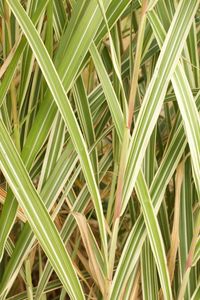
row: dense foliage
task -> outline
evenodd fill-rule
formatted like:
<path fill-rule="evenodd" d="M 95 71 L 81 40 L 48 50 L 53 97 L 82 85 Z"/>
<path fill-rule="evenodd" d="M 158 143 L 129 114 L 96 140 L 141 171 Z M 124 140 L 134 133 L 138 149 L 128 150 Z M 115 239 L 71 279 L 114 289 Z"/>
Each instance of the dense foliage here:
<path fill-rule="evenodd" d="M 0 299 L 20 300 L 25 299 L 72 299 L 76 300 L 89 299 L 120 300 L 137 299 L 161 299 L 200 300 L 200 241 L 199 237 L 200 221 L 199 205 L 200 193 L 200 70 L 199 62 L 200 30 L 199 0 L 13 0 L 1 0 L 0 5 L 0 81 Z"/>

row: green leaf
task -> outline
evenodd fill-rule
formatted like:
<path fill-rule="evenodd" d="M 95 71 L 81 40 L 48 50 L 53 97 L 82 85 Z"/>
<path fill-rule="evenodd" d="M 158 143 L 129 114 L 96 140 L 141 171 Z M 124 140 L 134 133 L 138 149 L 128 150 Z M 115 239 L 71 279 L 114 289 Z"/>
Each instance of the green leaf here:
<path fill-rule="evenodd" d="M 184 132 L 183 124 L 179 121 L 178 127 L 176 126 L 177 130 L 173 136 L 155 176 L 150 188 L 150 194 L 156 213 L 157 213 L 162 202 L 164 194 L 166 187 L 170 180 L 183 154 L 187 141 Z M 110 299 L 117 299 L 121 292 L 136 264 L 138 258 L 140 254 L 146 235 L 144 221 L 141 215 L 137 220 L 129 235 L 123 250 L 113 281 L 111 291 L 111 295 Z M 200 96 L 198 95 L 196 100 L 197 104 L 198 110 L 200 110 Z"/>
<path fill-rule="evenodd" d="M 149 193 L 143 177 L 142 179 L 142 173 L 140 172 L 137 179 L 136 191 L 141 203 L 143 213 L 147 231 L 151 246 L 157 266 L 161 285 L 165 300 L 166 299 L 172 299 L 172 293 L 170 283 L 169 274 L 167 268 L 167 263 L 164 246 L 160 230 L 156 216 L 153 207 Z"/>
<path fill-rule="evenodd" d="M 85 299 L 78 279 L 69 256 L 56 228 L 51 219 L 40 197 L 36 191 L 16 150 L 14 145 L 11 140 L 1 119 L 0 121 L 0 141 L 1 139 L 0 148 L 0 166 L 12 190 L 24 211 L 27 218 L 31 226 L 41 245 L 46 253 L 59 277 L 72 299 Z"/>
<path fill-rule="evenodd" d="M 194 15 L 198 7 L 198 1 L 194 0 L 190 1 L 182 0 L 179 4 L 164 43 L 158 60 L 155 69 L 153 76 L 145 95 L 137 120 L 132 136 L 128 153 L 128 160 L 126 168 L 123 195 L 123 205 L 122 214 L 124 211 L 128 202 L 138 175 L 147 145 L 161 109 L 168 84 L 174 72 L 182 51 L 184 44 L 192 23 Z M 181 31 L 177 30 L 181 28 Z"/>
<path fill-rule="evenodd" d="M 15 16 L 23 30 L 26 36 L 40 67 L 58 107 L 63 118 L 67 126 L 75 148 L 78 153 L 84 175 L 93 199 L 96 212 L 99 224 L 105 258 L 106 258 L 107 246 L 107 241 L 102 207 L 100 197 L 88 152 L 87 148 L 71 106 L 65 92 L 64 88 L 55 68 L 49 56 L 47 51 L 42 42 L 37 32 L 30 19 L 27 15 L 18 1 L 13 1 L 7 0 Z"/>

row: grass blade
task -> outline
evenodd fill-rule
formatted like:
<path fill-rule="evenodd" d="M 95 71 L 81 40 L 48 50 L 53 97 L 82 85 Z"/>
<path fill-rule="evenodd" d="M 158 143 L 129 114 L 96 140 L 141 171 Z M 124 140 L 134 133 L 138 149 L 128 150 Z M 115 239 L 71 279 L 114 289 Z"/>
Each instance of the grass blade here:
<path fill-rule="evenodd" d="M 101 201 L 92 167 L 87 148 L 75 117 L 71 106 L 65 92 L 64 88 L 62 84 L 55 68 L 36 30 L 31 21 L 27 15 L 18 1 L 13 1 L 7 0 L 13 12 L 21 26 L 26 36 L 39 64 L 45 78 L 62 116 L 67 126 L 69 131 L 76 150 L 77 151 L 88 186 L 91 193 L 98 219 L 104 252 L 105 257 L 106 259 L 107 245 L 107 241 L 102 208 Z"/>
<path fill-rule="evenodd" d="M 24 211 L 27 218 L 33 230 L 50 260 L 60 279 L 68 292 L 73 299 L 85 299 L 79 282 L 68 255 L 57 231 L 41 199 L 37 193 L 31 181 L 15 148 L 1 120 L 0 122 L 0 130 L 1 142 L 0 146 L 1 162 L 1 170 L 3 170 L 4 174 L 8 181 L 16 197 Z"/>

